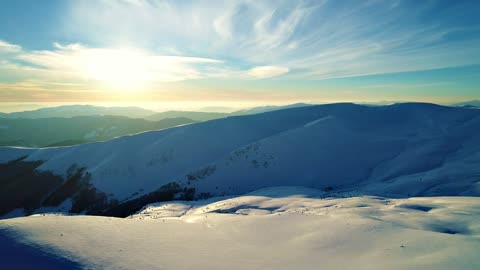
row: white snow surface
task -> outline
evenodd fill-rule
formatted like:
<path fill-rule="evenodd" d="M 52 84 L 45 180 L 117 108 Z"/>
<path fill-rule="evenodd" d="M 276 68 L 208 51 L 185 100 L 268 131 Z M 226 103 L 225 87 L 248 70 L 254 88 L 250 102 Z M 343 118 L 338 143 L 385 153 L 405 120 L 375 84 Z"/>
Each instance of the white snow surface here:
<path fill-rule="evenodd" d="M 430 197 L 398 199 L 370 196 L 343 198 L 326 197 L 325 192 L 311 189 L 286 187 L 264 189 L 243 196 L 226 198 L 212 198 L 206 201 L 157 203 L 147 206 L 138 213 L 126 219 L 87 216 L 37 215 L 0 221 L 0 229 L 7 231 L 20 242 L 37 247 L 50 255 L 60 256 L 79 263 L 87 269 L 304 269 L 480 269 L 478 254 L 480 247 L 480 197 Z"/>
<path fill-rule="evenodd" d="M 28 155 L 27 160 L 42 160 L 46 162 L 38 168 L 65 176 L 68 168 L 75 164 L 91 174 L 92 184 L 99 190 L 119 200 L 123 200 L 148 193 L 170 182 L 177 182 L 183 186 L 195 188 L 197 193 L 207 192 L 215 196 L 241 194 L 270 186 L 305 186 L 315 188 L 331 187 L 335 190 L 347 190 L 369 195 L 383 195 L 392 197 L 453 195 L 480 196 L 480 111 L 419 103 L 396 104 L 387 106 L 364 106 L 344 103 L 287 109 L 254 115 L 224 118 L 185 126 L 121 137 L 108 141 L 75 146 L 38 149 L 0 148 L 0 163 Z"/>

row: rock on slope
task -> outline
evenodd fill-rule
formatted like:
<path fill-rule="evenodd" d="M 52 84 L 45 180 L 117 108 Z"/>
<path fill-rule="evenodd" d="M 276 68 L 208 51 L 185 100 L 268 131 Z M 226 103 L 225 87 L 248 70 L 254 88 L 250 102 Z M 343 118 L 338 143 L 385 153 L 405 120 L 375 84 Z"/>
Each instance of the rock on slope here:
<path fill-rule="evenodd" d="M 148 203 L 179 198 L 189 199 L 217 195 L 240 194 L 264 187 L 286 185 L 302 186 L 355 192 L 361 194 L 392 196 L 463 195 L 479 196 L 480 189 L 480 110 L 447 107 L 430 104 L 410 103 L 374 107 L 341 103 L 288 109 L 248 116 L 231 117 L 180 127 L 123 137 L 105 142 L 68 147 L 36 149 L 0 148 L 0 162 L 11 162 L 9 174 L 27 164 L 34 167 L 31 174 L 47 173 L 64 178 L 64 184 L 54 182 L 52 190 L 69 190 L 65 183 L 82 186 L 84 193 L 66 192 L 59 194 L 48 206 L 54 206 L 71 197 L 77 205 L 76 211 L 124 216 Z M 41 198 L 32 208 L 45 206 Z"/>

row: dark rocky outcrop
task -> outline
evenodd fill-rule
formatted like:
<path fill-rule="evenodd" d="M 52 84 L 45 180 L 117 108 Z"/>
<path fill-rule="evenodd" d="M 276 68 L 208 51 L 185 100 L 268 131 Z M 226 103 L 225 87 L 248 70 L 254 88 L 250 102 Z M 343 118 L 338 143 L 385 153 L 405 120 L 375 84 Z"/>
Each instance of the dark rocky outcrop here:
<path fill-rule="evenodd" d="M 112 205 L 117 204 L 117 200 L 109 199 L 106 194 L 97 190 L 90 182 L 90 175 L 84 168 L 80 168 L 75 165 L 71 166 L 68 170 L 66 179 L 50 172 L 37 170 L 38 167 L 43 164 L 43 161 L 25 161 L 26 156 L 0 165 L 0 215 L 4 215 L 13 210 L 19 208 L 23 208 L 26 214 L 30 214 L 40 207 L 47 207 L 58 206 L 67 199 L 71 198 L 72 202 L 71 213 L 94 212 L 100 212 Z"/>

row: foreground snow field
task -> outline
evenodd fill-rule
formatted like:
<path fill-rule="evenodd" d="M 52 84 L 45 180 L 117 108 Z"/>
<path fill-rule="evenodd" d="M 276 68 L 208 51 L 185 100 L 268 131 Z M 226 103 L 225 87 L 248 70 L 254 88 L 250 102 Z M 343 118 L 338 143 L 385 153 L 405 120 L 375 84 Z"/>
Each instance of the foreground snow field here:
<path fill-rule="evenodd" d="M 287 187 L 277 187 L 260 190 L 243 196 L 214 198 L 204 201 L 186 202 L 178 201 L 148 205 L 136 214 L 124 219 L 105 217 L 87 216 L 37 215 L 0 221 L 0 230 L 22 243 L 34 246 L 52 256 L 60 256 L 89 269 L 367 269 L 480 269 L 479 253 L 480 249 L 480 197 L 432 197 L 397 199 L 367 196 L 344 198 L 327 198 L 325 192 L 312 189 Z"/>

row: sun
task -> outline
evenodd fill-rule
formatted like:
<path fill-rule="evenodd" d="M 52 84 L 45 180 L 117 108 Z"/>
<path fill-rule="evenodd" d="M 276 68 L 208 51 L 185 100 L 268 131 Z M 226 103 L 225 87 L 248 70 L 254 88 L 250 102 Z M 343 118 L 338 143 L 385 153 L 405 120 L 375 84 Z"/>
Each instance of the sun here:
<path fill-rule="evenodd" d="M 107 84 L 110 87 L 117 90 L 130 91 L 138 90 L 144 86 L 153 79 L 153 75 L 150 69 L 151 65 L 147 55 L 143 52 L 127 49 L 93 49 L 86 52 L 79 59 L 78 65 L 85 77 Z"/>

